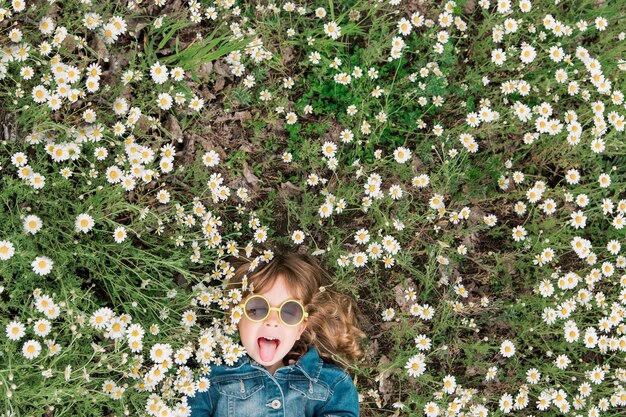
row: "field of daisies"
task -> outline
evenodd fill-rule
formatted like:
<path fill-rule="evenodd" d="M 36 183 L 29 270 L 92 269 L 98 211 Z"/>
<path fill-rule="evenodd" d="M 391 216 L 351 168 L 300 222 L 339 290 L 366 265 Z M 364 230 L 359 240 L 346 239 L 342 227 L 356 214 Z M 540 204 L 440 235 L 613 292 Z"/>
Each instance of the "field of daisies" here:
<path fill-rule="evenodd" d="M 0 416 L 189 416 L 186 397 L 210 388 L 204 373 L 212 364 L 235 363 L 244 353 L 235 328 L 242 315 L 240 290 L 222 290 L 233 274 L 226 256 L 241 251 L 262 253 L 259 263 L 284 250 L 316 255 L 334 275 L 333 289 L 354 296 L 361 311 L 364 358 L 344 365 L 357 383 L 362 416 L 533 416 L 614 417 L 623 415 L 626 404 L 626 104 L 626 5 L 614 0 L 405 0 L 261 2 L 237 0 L 38 0 L 0 0 Z"/>

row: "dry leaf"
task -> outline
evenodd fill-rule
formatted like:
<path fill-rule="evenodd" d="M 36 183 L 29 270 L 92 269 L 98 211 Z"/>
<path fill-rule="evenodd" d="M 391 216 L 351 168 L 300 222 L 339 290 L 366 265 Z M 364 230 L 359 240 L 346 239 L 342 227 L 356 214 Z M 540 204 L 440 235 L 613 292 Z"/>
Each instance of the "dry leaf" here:
<path fill-rule="evenodd" d="M 250 169 L 247 163 L 244 160 L 243 165 L 243 175 L 246 181 L 251 185 L 252 189 L 256 192 L 260 189 L 259 188 L 258 184 L 260 181 L 254 174 Z"/>

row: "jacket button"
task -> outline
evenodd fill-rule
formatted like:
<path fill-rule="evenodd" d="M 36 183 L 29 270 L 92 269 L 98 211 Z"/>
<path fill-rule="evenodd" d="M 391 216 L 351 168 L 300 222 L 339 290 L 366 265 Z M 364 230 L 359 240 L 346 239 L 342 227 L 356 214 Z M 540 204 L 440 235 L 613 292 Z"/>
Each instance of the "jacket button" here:
<path fill-rule="evenodd" d="M 276 399 L 271 402 L 271 407 L 274 409 L 279 409 L 281 406 L 281 401 Z"/>

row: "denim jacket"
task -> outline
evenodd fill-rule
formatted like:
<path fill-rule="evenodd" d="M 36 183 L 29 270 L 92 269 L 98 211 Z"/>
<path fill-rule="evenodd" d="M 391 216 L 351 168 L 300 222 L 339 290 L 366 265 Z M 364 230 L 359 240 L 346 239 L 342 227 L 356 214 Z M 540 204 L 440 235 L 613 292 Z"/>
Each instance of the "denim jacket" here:
<path fill-rule="evenodd" d="M 335 365 L 323 362 L 314 346 L 309 344 L 309 350 L 294 364 L 277 369 L 273 375 L 264 367 L 245 354 L 233 366 L 223 365 L 213 367 L 207 376 L 210 381 L 210 389 L 187 399 L 191 410 L 191 417 L 315 417 L 359 417 L 358 395 L 351 377 L 342 369 Z"/>

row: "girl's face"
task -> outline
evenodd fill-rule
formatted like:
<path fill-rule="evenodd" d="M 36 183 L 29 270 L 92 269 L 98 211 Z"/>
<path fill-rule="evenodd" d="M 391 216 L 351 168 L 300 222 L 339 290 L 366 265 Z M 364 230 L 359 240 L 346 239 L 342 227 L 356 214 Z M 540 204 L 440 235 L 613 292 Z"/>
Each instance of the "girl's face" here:
<path fill-rule="evenodd" d="M 279 368 L 283 366 L 282 360 L 290 351 L 305 329 L 307 324 L 305 318 L 300 325 L 290 327 L 283 324 L 280 320 L 278 311 L 272 310 L 266 319 L 260 322 L 253 322 L 244 315 L 238 323 L 238 327 L 242 343 L 250 357 L 263 366 L 272 374 Z M 260 293 L 254 293 L 264 296 L 269 302 L 271 307 L 279 307 L 285 300 L 296 299 L 303 302 L 286 288 L 283 277 L 279 275 L 271 287 Z M 279 343 L 260 340 L 264 338 L 276 338 Z"/>

